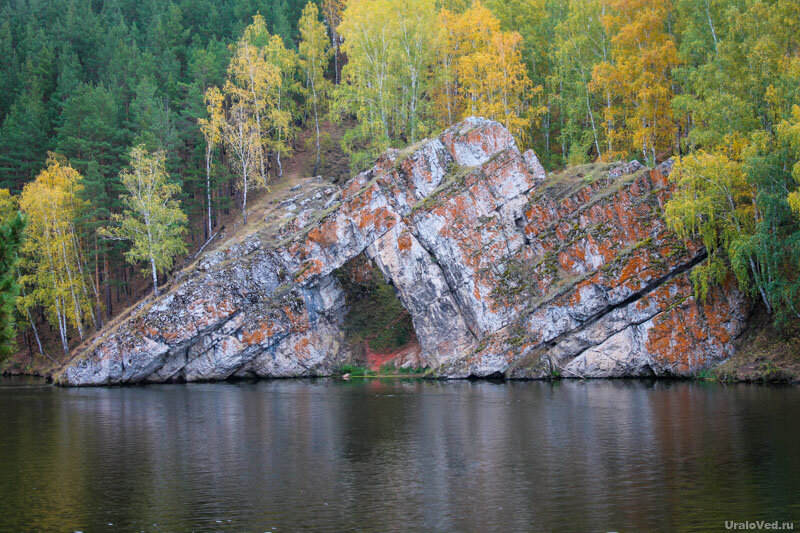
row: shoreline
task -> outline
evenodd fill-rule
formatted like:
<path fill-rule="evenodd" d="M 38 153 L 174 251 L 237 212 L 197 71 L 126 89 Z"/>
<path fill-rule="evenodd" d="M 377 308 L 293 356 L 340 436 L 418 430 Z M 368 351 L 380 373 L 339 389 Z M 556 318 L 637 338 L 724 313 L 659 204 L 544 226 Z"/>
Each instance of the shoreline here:
<path fill-rule="evenodd" d="M 399 380 L 403 379 L 425 381 L 456 382 L 488 382 L 497 383 L 581 381 L 585 382 L 600 381 L 649 381 L 715 383 L 723 385 L 744 384 L 795 386 L 800 385 L 800 379 L 794 376 L 781 375 L 774 377 L 761 376 L 753 378 L 714 377 L 707 375 L 699 375 L 695 377 L 675 376 L 640 376 L 594 377 L 587 378 L 575 377 L 528 378 L 500 377 L 484 377 L 470 376 L 462 378 L 450 378 L 417 373 L 413 374 L 392 374 L 352 375 L 345 377 L 341 374 L 310 376 L 264 377 L 241 377 L 216 380 L 176 381 L 144 381 L 136 383 L 120 383 L 77 385 L 66 385 L 56 382 L 51 374 L 12 372 L 3 371 L 0 376 L 4 378 L 38 378 L 57 387 L 66 389 L 104 387 L 135 387 L 149 385 L 167 385 L 200 383 L 254 383 L 268 381 L 309 380 L 309 381 L 325 379 L 329 380 L 348 381 L 373 379 Z"/>

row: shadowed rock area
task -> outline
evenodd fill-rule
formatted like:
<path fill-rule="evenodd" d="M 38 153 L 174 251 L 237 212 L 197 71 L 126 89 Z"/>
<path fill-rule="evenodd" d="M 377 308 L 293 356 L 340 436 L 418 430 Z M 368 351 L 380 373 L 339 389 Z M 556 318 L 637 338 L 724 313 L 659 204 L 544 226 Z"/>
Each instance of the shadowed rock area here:
<path fill-rule="evenodd" d="M 376 264 L 410 314 L 420 349 L 412 359 L 397 362 L 432 368 L 432 375 L 453 378 L 499 376 L 519 378 L 689 375 L 728 357 L 749 313 L 749 303 L 733 284 L 713 292 L 703 304 L 694 299 L 689 274 L 705 253 L 700 245 L 680 242 L 666 227 L 661 213 L 669 194 L 669 162 L 648 170 L 637 163 L 588 165 L 547 176 L 533 152 L 520 153 L 511 135 L 497 122 L 473 117 L 414 147 L 386 152 L 371 169 L 348 181 L 342 189 L 311 179 L 265 221 L 251 221 L 252 234 L 207 253 L 173 278 L 169 290 L 159 298 L 149 298 L 88 342 L 56 379 L 66 385 L 211 380 L 250 376 L 277 377 L 329 375 L 350 357 L 342 326 L 347 311 L 343 288 L 334 271 L 363 254 Z"/>

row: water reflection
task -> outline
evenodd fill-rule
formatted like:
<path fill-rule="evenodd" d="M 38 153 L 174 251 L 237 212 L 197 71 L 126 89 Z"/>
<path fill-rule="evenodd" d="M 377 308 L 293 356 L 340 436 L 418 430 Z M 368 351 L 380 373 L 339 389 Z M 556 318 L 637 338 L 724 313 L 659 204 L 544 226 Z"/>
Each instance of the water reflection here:
<path fill-rule="evenodd" d="M 723 529 L 724 520 L 800 520 L 799 388 L 793 387 L 734 386 L 654 381 L 529 382 L 513 383 L 364 380 L 275 381 L 255 383 L 168 385 L 121 388 L 61 389 L 8 379 L 0 381 L 0 529 L 167 530 L 399 530 L 692 530 Z"/>

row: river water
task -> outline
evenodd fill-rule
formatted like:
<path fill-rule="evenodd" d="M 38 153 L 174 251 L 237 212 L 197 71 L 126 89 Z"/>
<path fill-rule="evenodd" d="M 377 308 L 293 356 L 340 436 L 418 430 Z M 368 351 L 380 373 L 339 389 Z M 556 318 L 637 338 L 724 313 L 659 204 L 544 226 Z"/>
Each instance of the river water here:
<path fill-rule="evenodd" d="M 0 383 L 0 531 L 56 530 L 61 531 L 346 531 L 568 531 L 724 530 L 725 520 L 793 521 L 800 531 L 800 387 L 710 384 L 666 381 L 452 382 L 409 380 L 280 380 L 259 382 L 64 389 L 28 379 L 1 378 Z"/>

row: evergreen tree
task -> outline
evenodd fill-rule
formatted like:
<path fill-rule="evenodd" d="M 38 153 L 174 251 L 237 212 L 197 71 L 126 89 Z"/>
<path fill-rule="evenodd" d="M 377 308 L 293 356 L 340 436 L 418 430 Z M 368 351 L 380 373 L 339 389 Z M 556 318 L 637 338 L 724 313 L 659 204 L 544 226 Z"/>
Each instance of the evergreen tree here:
<path fill-rule="evenodd" d="M 16 93 L 18 88 L 19 62 L 17 55 L 14 49 L 10 21 L 6 19 L 0 25 L 0 124 L 9 111 L 14 101 Z"/>
<path fill-rule="evenodd" d="M 0 362 L 13 353 L 15 346 L 14 341 L 16 336 L 15 325 L 16 305 L 19 292 L 17 268 L 20 249 L 26 224 L 24 217 L 13 208 L 11 198 L 7 190 L 0 190 Z"/>
<path fill-rule="evenodd" d="M 42 100 L 42 95 L 36 87 L 23 93 L 13 104 L 0 129 L 0 187 L 7 188 L 13 191 L 20 191 L 25 183 L 33 177 L 41 168 L 48 149 L 49 140 L 48 136 L 51 128 L 47 112 Z"/>
<path fill-rule="evenodd" d="M 278 36 L 282 39 L 285 46 L 290 47 L 293 45 L 293 37 L 292 26 L 289 20 L 289 8 L 286 0 L 276 0 L 271 3 L 271 33 Z"/>
<path fill-rule="evenodd" d="M 103 289 L 104 304 L 96 303 L 97 315 L 101 316 L 100 307 L 104 307 L 109 317 L 113 310 L 112 288 L 115 284 L 113 266 L 121 262 L 122 254 L 120 244 L 97 239 L 97 228 L 107 224 L 112 214 L 121 210 L 120 197 L 123 189 L 118 177 L 122 165 L 123 147 L 130 134 L 128 130 L 120 124 L 120 114 L 116 98 L 113 93 L 104 87 L 80 84 L 64 104 L 56 137 L 56 150 L 68 158 L 71 164 L 82 176 L 80 196 L 86 201 L 86 207 L 80 214 L 77 227 L 87 244 L 86 252 L 90 270 L 95 271 L 95 284 Z"/>
<path fill-rule="evenodd" d="M 75 168 L 85 174 L 89 172 L 89 168 L 92 163 L 103 179 L 113 181 L 120 168 L 121 163 L 122 147 L 129 137 L 128 133 L 120 124 L 120 115 L 116 98 L 112 92 L 102 86 L 94 86 L 87 84 L 79 84 L 72 92 L 64 103 L 55 140 L 56 150 L 67 157 Z M 111 190 L 110 194 L 118 192 Z"/>

